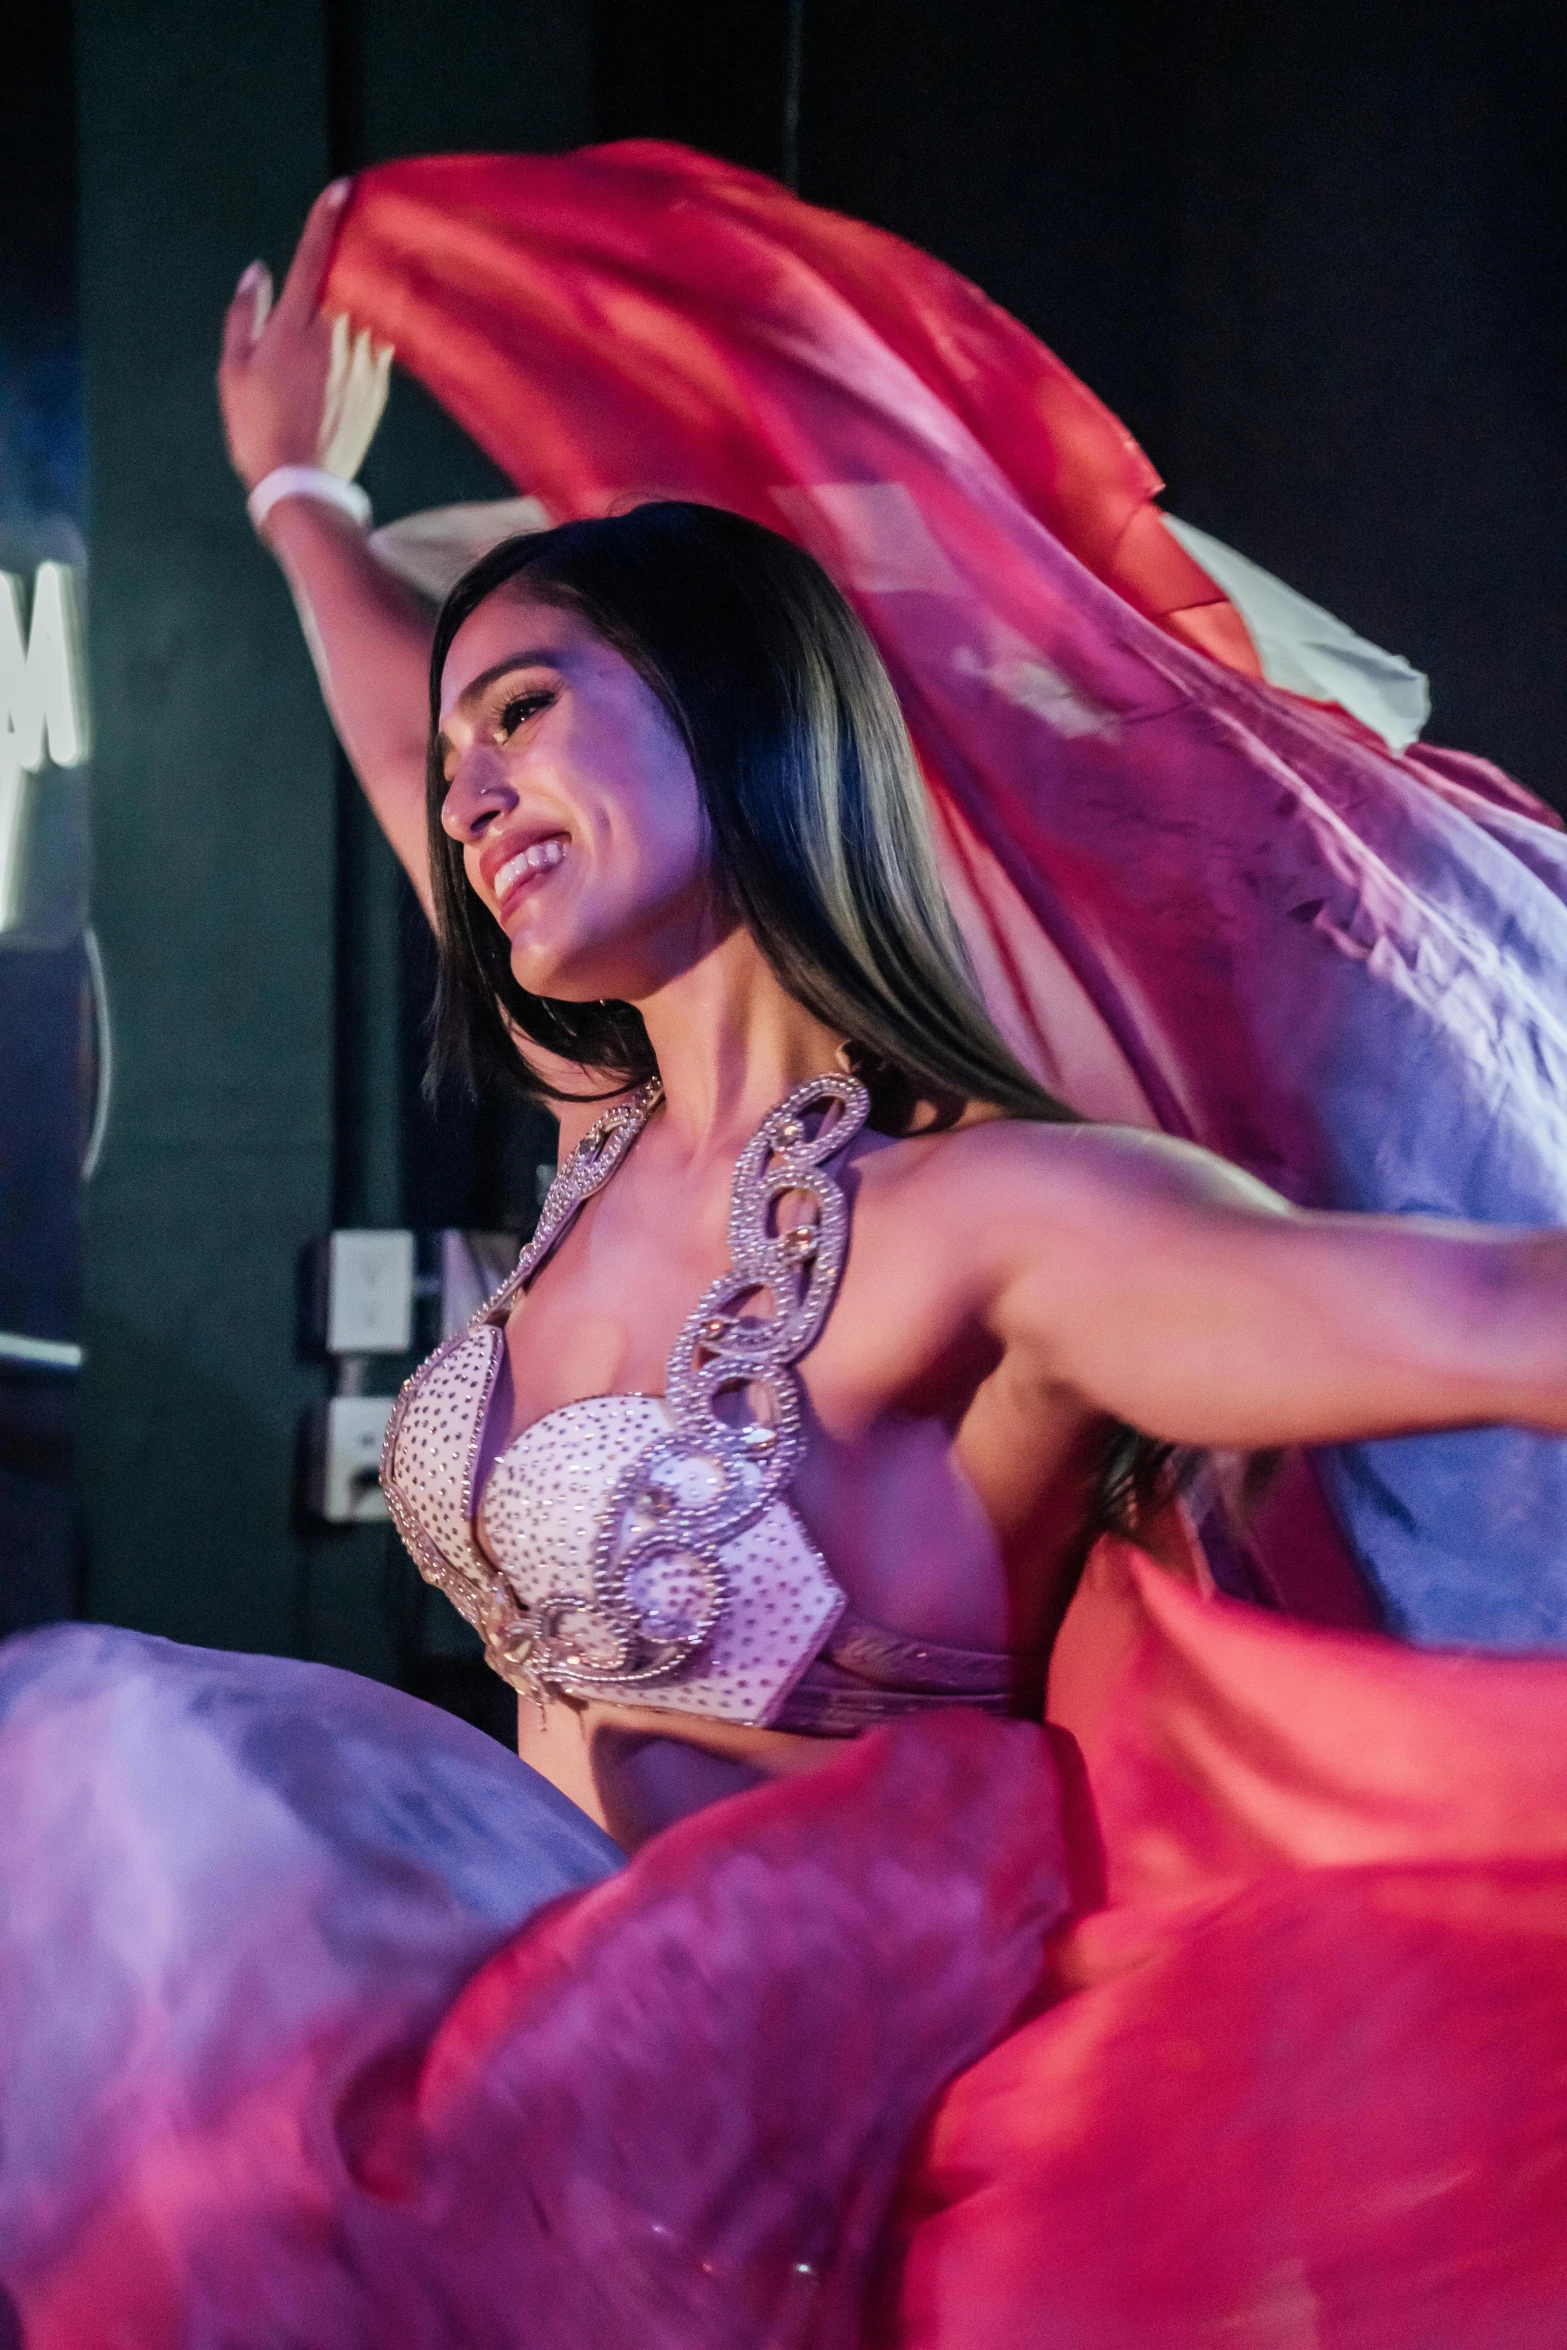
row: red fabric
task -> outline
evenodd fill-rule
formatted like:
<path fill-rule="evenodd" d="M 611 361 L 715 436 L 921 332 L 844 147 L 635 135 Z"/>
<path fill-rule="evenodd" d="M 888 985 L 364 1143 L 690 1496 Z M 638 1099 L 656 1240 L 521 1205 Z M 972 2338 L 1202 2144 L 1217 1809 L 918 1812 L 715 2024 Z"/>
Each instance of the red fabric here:
<path fill-rule="evenodd" d="M 1567 2328 L 1567 2002 L 1567 1768 L 1561 1740 L 1567 1666 L 1423 1657 L 1378 1639 L 1305 1632 L 1194 1593 L 1121 1545 L 1103 1545 L 1138 1619 L 1107 1707 L 1052 1771 L 1040 1734 L 959 1715 L 864 1742 L 821 1780 L 796 1781 L 693 1820 L 491 1964 L 442 2026 L 419 2093 L 426 2227 L 392 2232 L 401 2307 L 447 2292 L 470 2311 L 529 2303 L 544 2342 L 633 2338 L 647 2344 L 881 2344 L 884 2350 L 1007 2350 L 1033 2341 L 1102 2350 L 1501 2350 L 1554 2350 Z M 901 2143 L 937 2085 L 975 2051 L 929 2113 L 878 2263 L 869 2316 L 861 2300 Z"/>
<path fill-rule="evenodd" d="M 1382 1641 L 1303 1631 L 1221 1602 L 1203 1604 L 1141 1561 L 1121 1559 L 1143 1619 L 1122 1681 L 1090 1735 L 1087 1761 L 1105 1853 L 1109 1903 L 1057 1937 L 1051 1959 L 1058 2002 L 975 2065 L 942 2099 L 907 2179 L 877 2338 L 905 2350 L 979 2350 L 1031 2339 L 1109 2350 L 1275 2350 L 1555 2350 L 1567 2328 L 1567 2001 L 1567 1771 L 1561 1736 L 1567 1667 L 1420 1656 Z"/>
<path fill-rule="evenodd" d="M 909 2135 L 941 2086 L 1003 2032 L 1038 1985 L 1042 1943 L 1070 1906 L 1069 1880 L 1048 1747 L 1038 1730 L 954 1714 L 941 1723 L 867 1737 L 828 1773 L 775 1786 L 690 1820 L 656 1840 L 624 1873 L 526 1933 L 482 1972 L 440 2027 L 417 2091 L 419 2228 L 393 2203 L 389 2230 L 365 2229 L 377 2263 L 394 2262 L 396 2305 L 407 2310 L 452 2304 L 508 2342 L 508 2314 L 527 2308 L 529 2343 L 636 2343 L 651 2350 L 770 2344 L 853 2350 L 867 2284 Z"/>
<path fill-rule="evenodd" d="M 1159 479 L 1122 426 L 1025 330 L 939 262 L 871 228 L 806 206 L 769 181 L 685 150 L 645 142 L 554 157 L 443 157 L 380 166 L 355 182 L 324 298 L 374 330 L 514 480 L 562 520 L 660 493 L 719 502 L 800 538 L 856 602 L 894 678 L 931 785 L 945 877 L 994 1016 L 1026 1064 L 1085 1113 L 1194 1136 L 1306 1204 L 1542 1222 L 1559 1211 L 1567 866 L 1529 797 L 1484 767 L 1435 752 L 1398 760 L 1351 723 L 1264 685 L 1239 618 L 1169 535 L 1153 503 Z M 1483 1471 L 1422 1454 L 1339 1478 L 1333 1499 L 1402 1619 L 1419 1625 L 1433 1579 L 1524 1576 L 1508 1514 L 1556 1472 L 1498 1439 Z M 1257 1529 L 1263 1582 L 1295 1612 L 1333 1622 L 1362 1622 L 1368 1610 L 1337 1526 L 1298 1475 L 1290 1486 L 1312 1540 L 1292 1541 L 1278 1505 Z M 1462 1553 L 1430 1569 L 1404 1552 L 1417 1543 Z"/>
<path fill-rule="evenodd" d="M 33 2350 L 192 2350 L 222 2343 L 389 2350 L 975 2350 L 1554 2350 L 1567 2333 L 1567 1754 L 1567 1664 L 1426 1656 L 1377 1638 L 1310 1632 L 1197 1593 L 1119 1544 L 1102 1545 L 1092 1582 L 1119 1597 L 1120 1657 L 1096 1678 L 1062 1649 L 1050 1730 L 954 1710 L 866 1736 L 811 1773 L 717 1805 L 658 1837 L 624 1868 L 482 1939 L 472 1907 L 421 1871 L 422 1803 L 453 1812 L 454 1727 L 386 1691 L 312 1687 L 310 1740 L 265 1694 L 310 1669 L 259 1658 L 196 1667 L 192 1738 L 166 1759 L 182 1651 L 163 1648 L 95 1696 L 101 1668 L 46 1647 L 9 1716 L 8 1791 L 34 1819 L 63 1780 L 64 1845 L 14 1839 L 6 1918 L 7 2074 L 35 2086 L 0 2143 L 0 2321 Z M 526 1773 L 496 1754 L 483 1825 L 530 1817 Z M 59 2001 L 39 2012 L 33 1947 L 44 1919 Z M 294 1814 L 286 1784 L 336 1778 L 338 1796 Z M 422 1757 L 399 1793 L 391 1737 Z M 87 1709 L 45 1671 L 62 1654 Z M 113 1745 L 93 1742 L 91 1711 L 121 1725 Z"/>
<path fill-rule="evenodd" d="M 1042 1950 L 1073 1898 L 1050 1749 L 1038 1727 L 955 1713 L 867 1736 L 814 1774 L 733 1799 L 667 1831 L 618 1874 L 531 1917 L 434 2015 L 371 2001 L 285 2039 L 288 2058 L 175 2071 L 150 2018 L 133 2120 L 112 2176 L 35 2180 L 21 2245 L 0 2240 L 0 2326 L 16 2306 L 29 2350 L 207 2350 L 221 2343 L 387 2350 L 855 2350 L 868 2283 L 909 2138 L 942 2086 L 996 2041 L 1039 1988 Z M 230 1936 L 210 1942 L 181 1986 L 186 2007 L 229 1994 Z M 363 1873 L 369 1906 L 398 1864 L 368 1839 L 325 1865 Z M 62 2088 L 87 2100 L 67 2016 L 51 2024 Z M 438 1939 L 440 1919 L 409 1904 L 408 1930 Z M 270 1975 L 286 1980 L 298 1954 L 283 1944 L 270 1953 Z M 155 1940 L 186 1928 L 173 1904 Z M 254 1899 L 263 1918 L 273 1891 L 262 1874 Z M 77 1905 L 89 1947 L 91 1891 Z"/>
<path fill-rule="evenodd" d="M 773 427 L 734 368 L 734 316 L 771 310 L 781 331 L 773 355 L 805 385 L 820 351 L 787 349 L 791 313 L 830 302 L 832 329 L 859 328 L 839 363 L 870 362 L 860 394 L 898 393 L 893 373 L 904 370 L 992 456 L 1054 536 L 1139 611 L 1255 676 L 1256 654 L 1227 600 L 1165 528 L 1152 503 L 1163 484 L 1138 444 L 1082 383 L 1017 322 L 933 258 L 861 223 L 795 202 L 773 182 L 690 151 L 645 141 L 559 158 L 441 158 L 385 167 L 359 179 L 350 230 L 340 245 L 325 301 L 371 323 L 488 453 L 560 515 L 599 511 L 630 493 L 688 495 L 697 443 L 705 498 L 782 527 L 756 466 L 757 440 Z"/>
<path fill-rule="evenodd" d="M 372 329 L 513 479 L 563 520 L 656 494 L 701 497 L 790 532 L 819 554 L 857 604 L 893 673 L 942 814 L 977 841 L 988 866 L 969 907 L 1005 1026 L 1040 1071 L 1060 1077 L 1060 1023 L 1096 1034 L 1075 1060 L 1079 1107 L 1132 1091 L 1166 1130 L 1191 1133 L 1313 1204 L 1348 1203 L 1322 1099 L 1297 1081 L 1308 1037 L 1357 1033 L 1355 910 L 1413 962 L 1427 913 L 1399 877 L 1418 868 L 1415 808 L 1431 777 L 1259 682 L 1252 646 L 1233 610 L 1167 532 L 1153 502 L 1159 478 L 1123 427 L 1023 328 L 939 262 L 871 228 L 802 204 L 772 182 L 689 151 L 647 142 L 552 157 L 437 157 L 378 167 L 356 181 L 323 298 Z M 1010 921 L 1008 891 L 1060 961 L 1038 988 Z M 1279 907 L 1296 902 L 1316 919 L 1282 924 Z"/>
<path fill-rule="evenodd" d="M 656 494 L 704 497 L 805 539 L 855 598 L 890 663 L 931 777 L 993 848 L 1102 1014 L 1161 1122 L 1180 1132 L 1207 1123 L 1152 1021 L 1122 997 L 1132 974 L 1081 935 L 1086 914 L 1096 935 L 1102 840 L 1089 863 L 1062 837 L 1048 841 L 1015 789 L 1032 735 L 1057 758 L 1064 738 L 1039 724 L 1038 697 L 1056 698 L 1072 763 L 1103 768 L 1119 725 L 1095 697 L 1124 700 L 1097 644 L 1084 671 L 1064 639 L 1088 636 L 1076 611 L 1083 561 L 1127 604 L 1256 674 L 1255 656 L 1230 607 L 1165 530 L 1151 502 L 1159 479 L 1125 430 L 1034 338 L 943 265 L 865 226 L 801 205 L 771 182 L 683 150 L 644 143 L 557 157 L 436 158 L 378 168 L 357 181 L 323 298 L 372 328 L 498 463 L 561 519 Z M 1007 623 L 992 643 L 946 644 L 947 596 L 965 575 L 976 583 L 959 608 L 985 604 Z M 1007 699 L 1006 664 L 1027 661 L 1042 636 L 1063 638 L 1058 666 Z M 1179 696 L 1170 679 L 1138 675 L 1125 714 L 1144 719 Z M 1006 790 L 972 770 L 976 752 L 1009 768 Z M 832 498 L 841 485 L 879 494 L 862 513 Z M 1048 544 L 1065 571 L 1057 584 L 1039 573 L 1039 549 Z M 949 679 L 944 708 L 929 689 Z M 1051 1060 L 1042 1034 L 1030 1057 Z"/>

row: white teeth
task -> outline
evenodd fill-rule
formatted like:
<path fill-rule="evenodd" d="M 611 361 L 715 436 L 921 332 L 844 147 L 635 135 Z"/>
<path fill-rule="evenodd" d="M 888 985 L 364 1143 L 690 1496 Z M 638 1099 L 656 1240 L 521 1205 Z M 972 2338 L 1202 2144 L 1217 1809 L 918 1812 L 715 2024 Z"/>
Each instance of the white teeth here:
<path fill-rule="evenodd" d="M 511 887 L 527 873 L 551 869 L 561 863 L 566 851 L 566 840 L 561 836 L 552 836 L 534 843 L 507 862 L 495 875 L 494 886 L 497 899 L 503 898 Z"/>

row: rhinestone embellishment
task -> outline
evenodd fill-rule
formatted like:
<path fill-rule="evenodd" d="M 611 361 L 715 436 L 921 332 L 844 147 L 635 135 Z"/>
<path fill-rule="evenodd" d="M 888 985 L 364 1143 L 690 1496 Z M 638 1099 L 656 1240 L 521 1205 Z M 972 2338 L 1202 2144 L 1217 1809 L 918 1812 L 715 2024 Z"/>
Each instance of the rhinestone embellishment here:
<path fill-rule="evenodd" d="M 617 1692 L 673 1680 L 707 1643 L 730 1594 L 720 1549 L 764 1515 L 795 1474 L 803 1443 L 799 1388 L 791 1366 L 817 1338 L 836 1291 L 847 1247 L 848 1215 L 843 1193 L 824 1166 L 854 1139 L 869 1109 L 864 1087 L 852 1076 L 829 1074 L 805 1082 L 765 1119 L 736 1164 L 729 1223 L 730 1266 L 710 1287 L 681 1328 L 666 1366 L 665 1404 L 672 1426 L 643 1449 L 612 1487 L 600 1515 L 593 1553 L 591 1598 L 555 1591 L 536 1609 L 537 1635 L 526 1669 L 533 1689 Z M 775 1237 L 769 1228 L 776 1202 L 801 1195 L 815 1204 L 817 1220 Z"/>
<path fill-rule="evenodd" d="M 732 1594 L 722 1551 L 777 1519 L 776 1504 L 797 1469 L 803 1444 L 799 1388 L 791 1366 L 817 1339 L 837 1289 L 847 1248 L 848 1204 L 825 1166 L 853 1141 L 869 1111 L 865 1089 L 851 1076 L 830 1072 L 799 1087 L 765 1119 L 736 1164 L 729 1220 L 730 1265 L 698 1302 L 672 1347 L 656 1429 L 615 1477 L 595 1515 L 588 1588 L 533 1590 L 527 1605 L 477 1551 L 465 1522 L 460 1546 L 418 1524 L 390 1474 L 398 1430 L 415 1388 L 438 1372 L 446 1347 L 405 1388 L 388 1433 L 383 1473 L 394 1515 L 420 1566 L 479 1628 L 492 1668 L 525 1694 L 670 1695 L 710 1644 Z M 464 1339 L 491 1333 L 498 1366 L 505 1310 L 623 1159 L 662 1097 L 656 1078 L 605 1114 L 565 1162 L 547 1195 L 537 1231 L 508 1279 L 474 1318 Z M 843 1598 L 806 1544 L 807 1573 L 830 1622 Z M 774 1209 L 783 1200 L 811 1203 L 816 1218 L 773 1233 Z M 797 1574 L 803 1533 L 779 1530 L 790 1560 L 784 1574 Z M 459 1509 L 471 1507 L 474 1460 L 469 1457 Z"/>

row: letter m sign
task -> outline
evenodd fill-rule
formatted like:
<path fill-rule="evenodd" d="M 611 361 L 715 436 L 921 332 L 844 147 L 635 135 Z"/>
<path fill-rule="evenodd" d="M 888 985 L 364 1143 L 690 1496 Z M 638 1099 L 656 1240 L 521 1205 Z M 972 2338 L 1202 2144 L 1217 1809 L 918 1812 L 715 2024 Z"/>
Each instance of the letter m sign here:
<path fill-rule="evenodd" d="M 46 764 L 71 768 L 88 756 L 85 698 L 82 691 L 78 617 L 73 572 L 65 565 L 46 561 L 35 575 L 30 626 L 24 626 L 21 582 L 0 572 L 0 932 L 16 925 L 22 902 L 30 779 Z"/>

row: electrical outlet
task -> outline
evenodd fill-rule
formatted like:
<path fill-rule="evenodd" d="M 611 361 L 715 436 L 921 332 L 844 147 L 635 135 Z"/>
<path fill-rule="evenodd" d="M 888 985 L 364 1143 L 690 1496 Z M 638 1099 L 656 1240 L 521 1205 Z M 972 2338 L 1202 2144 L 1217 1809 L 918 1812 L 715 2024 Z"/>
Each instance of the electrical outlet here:
<path fill-rule="evenodd" d="M 394 1398 L 339 1395 L 328 1400 L 311 1414 L 307 1435 L 307 1504 L 314 1515 L 334 1524 L 382 1521 L 390 1515 L 378 1479 L 379 1459 Z"/>

